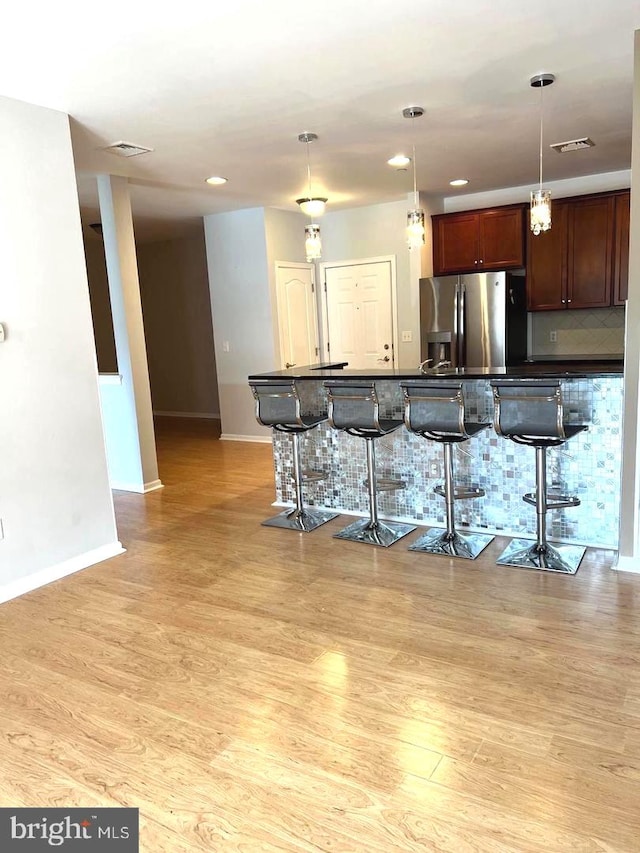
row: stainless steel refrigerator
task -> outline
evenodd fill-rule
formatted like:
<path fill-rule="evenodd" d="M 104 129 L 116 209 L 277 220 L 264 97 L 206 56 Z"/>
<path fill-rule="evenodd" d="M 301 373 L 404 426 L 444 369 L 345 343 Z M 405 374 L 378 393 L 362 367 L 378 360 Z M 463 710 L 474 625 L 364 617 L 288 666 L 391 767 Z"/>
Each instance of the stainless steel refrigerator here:
<path fill-rule="evenodd" d="M 424 368 L 449 367 L 501 367 L 523 363 L 527 357 L 527 320 L 525 282 L 524 276 L 505 272 L 498 272 L 420 279 L 421 362 L 431 359 Z"/>

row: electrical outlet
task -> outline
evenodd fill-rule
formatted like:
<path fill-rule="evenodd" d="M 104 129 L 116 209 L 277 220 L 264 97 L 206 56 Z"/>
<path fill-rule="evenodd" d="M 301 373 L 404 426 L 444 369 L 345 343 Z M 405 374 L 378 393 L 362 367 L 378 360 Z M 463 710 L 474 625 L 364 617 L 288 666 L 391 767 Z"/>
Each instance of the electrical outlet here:
<path fill-rule="evenodd" d="M 402 334 L 402 342 L 412 342 L 412 332 L 410 331 L 403 331 Z"/>
<path fill-rule="evenodd" d="M 557 330 L 553 330 L 549 332 L 549 341 L 553 343 L 557 342 Z"/>

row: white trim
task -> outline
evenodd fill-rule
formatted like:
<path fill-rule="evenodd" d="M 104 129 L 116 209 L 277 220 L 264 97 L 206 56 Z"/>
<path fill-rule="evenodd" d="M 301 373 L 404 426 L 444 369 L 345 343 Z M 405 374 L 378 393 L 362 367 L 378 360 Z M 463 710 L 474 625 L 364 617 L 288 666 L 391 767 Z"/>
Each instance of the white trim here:
<path fill-rule="evenodd" d="M 126 552 L 121 543 L 118 541 L 112 544 L 103 546 L 29 575 L 0 586 L 0 603 L 3 603 L 100 562 Z"/>
<path fill-rule="evenodd" d="M 622 571 L 630 573 L 640 573 L 640 557 L 620 556 L 620 554 L 612 568 L 618 571 Z"/>
<path fill-rule="evenodd" d="M 122 375 L 115 373 L 99 373 L 98 377 L 99 379 L 99 385 L 122 385 Z"/>
<path fill-rule="evenodd" d="M 158 479 L 147 483 L 141 484 L 130 484 L 119 482 L 111 482 L 109 487 L 113 490 L 132 492 L 134 493 L 143 494 L 164 488 L 164 484 Z"/>
<path fill-rule="evenodd" d="M 233 441 L 246 442 L 270 444 L 272 443 L 272 438 L 268 436 L 242 435 L 236 434 L 223 434 L 219 437 L 221 441 Z"/>
<path fill-rule="evenodd" d="M 181 411 L 160 411 L 154 410 L 152 415 L 156 416 L 182 418 L 207 419 L 220 419 L 220 413 L 179 412 Z"/>
<path fill-rule="evenodd" d="M 319 291 L 321 323 L 320 362 L 330 360 L 332 354 L 327 350 L 328 334 L 328 308 L 325 289 L 326 273 L 327 268 L 340 268 L 357 265 L 388 262 L 390 266 L 391 286 L 391 310 L 392 316 L 391 320 L 392 326 L 393 367 L 397 369 L 399 361 L 399 344 L 400 338 L 398 322 L 397 297 L 397 280 L 396 255 L 389 255 L 362 259 L 331 262 L 324 262 L 319 264 L 320 276 Z"/>

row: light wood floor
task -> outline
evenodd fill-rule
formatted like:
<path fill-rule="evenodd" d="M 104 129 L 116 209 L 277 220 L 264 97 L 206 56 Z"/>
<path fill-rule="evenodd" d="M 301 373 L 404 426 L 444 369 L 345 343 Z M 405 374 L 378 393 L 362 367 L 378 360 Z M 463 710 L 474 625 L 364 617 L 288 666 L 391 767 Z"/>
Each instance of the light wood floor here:
<path fill-rule="evenodd" d="M 144 496 L 117 494 L 119 533 L 127 553 L 0 607 L 2 670 L 0 677 L 0 805 L 124 805 L 140 807 L 142 850 L 154 853 L 193 851 L 344 851 L 581 852 L 640 851 L 640 577 L 611 572 L 612 552 L 590 551 L 577 576 L 571 578 L 493 565 L 506 540 L 496 540 L 475 564 L 407 552 L 403 542 L 387 551 L 331 539 L 346 517 L 306 535 L 259 526 L 272 513 L 273 479 L 270 446 L 215 441 L 212 424 L 169 422 L 157 426 L 163 491 Z"/>

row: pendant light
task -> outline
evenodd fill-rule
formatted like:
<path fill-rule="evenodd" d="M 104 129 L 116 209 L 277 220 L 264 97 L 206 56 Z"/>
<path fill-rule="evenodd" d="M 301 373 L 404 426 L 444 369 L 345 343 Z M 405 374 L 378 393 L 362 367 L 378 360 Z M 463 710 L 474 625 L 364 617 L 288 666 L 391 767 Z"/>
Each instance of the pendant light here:
<path fill-rule="evenodd" d="M 553 83 L 556 78 L 553 74 L 545 73 L 534 76 L 530 80 L 531 87 L 540 89 L 540 134 L 539 157 L 539 189 L 531 192 L 530 217 L 530 227 L 534 235 L 539 235 L 541 232 L 551 230 L 551 191 L 543 189 L 542 180 L 543 154 L 543 89 Z"/>
<path fill-rule="evenodd" d="M 305 143 L 307 147 L 307 162 L 308 196 L 295 200 L 301 210 L 313 220 L 317 216 L 322 215 L 325 211 L 325 205 L 328 199 L 319 197 L 313 197 L 311 176 L 309 144 L 319 138 L 316 133 L 305 132 L 298 135 L 298 141 Z M 321 258 L 321 247 L 320 228 L 318 224 L 313 222 L 305 227 L 305 246 L 307 263 Z"/>
<path fill-rule="evenodd" d="M 419 248 L 425 244 L 425 215 L 423 210 L 419 207 L 419 203 L 417 189 L 417 175 L 415 145 L 415 132 L 413 120 L 423 115 L 425 110 L 421 107 L 414 106 L 403 109 L 403 117 L 412 119 L 412 147 L 413 181 L 414 207 L 408 211 L 407 218 L 407 242 L 410 249 L 415 248 Z"/>

